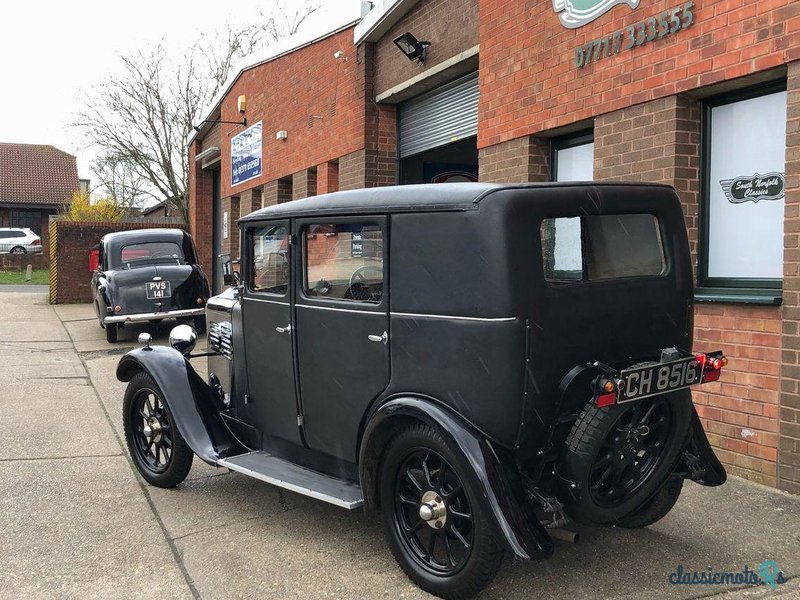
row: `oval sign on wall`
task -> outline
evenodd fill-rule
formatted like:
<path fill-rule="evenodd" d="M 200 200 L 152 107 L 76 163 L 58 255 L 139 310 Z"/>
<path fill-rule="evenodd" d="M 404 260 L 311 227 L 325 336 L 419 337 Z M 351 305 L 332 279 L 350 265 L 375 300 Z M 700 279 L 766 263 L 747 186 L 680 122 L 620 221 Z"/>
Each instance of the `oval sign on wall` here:
<path fill-rule="evenodd" d="M 771 172 L 761 175 L 757 173 L 752 176 L 740 176 L 726 180 L 721 180 L 720 184 L 729 202 L 733 204 L 738 204 L 749 201 L 756 203 L 762 200 L 778 200 L 784 197 L 785 182 L 783 173 Z"/>
<path fill-rule="evenodd" d="M 638 7 L 640 0 L 552 0 L 554 10 L 558 15 L 563 26 L 567 28 L 577 28 L 587 24 L 594 20 L 615 6 L 622 4 L 627 4 L 633 9 Z"/>

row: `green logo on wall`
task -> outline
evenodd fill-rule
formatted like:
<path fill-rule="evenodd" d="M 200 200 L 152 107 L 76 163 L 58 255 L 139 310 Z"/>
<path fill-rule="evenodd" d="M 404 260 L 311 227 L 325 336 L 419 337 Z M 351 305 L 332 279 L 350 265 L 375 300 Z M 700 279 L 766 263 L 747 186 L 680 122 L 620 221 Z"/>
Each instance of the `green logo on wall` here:
<path fill-rule="evenodd" d="M 639 4 L 640 0 L 552 0 L 554 9 L 558 16 L 563 26 L 569 28 L 577 28 L 589 23 L 617 5 L 626 4 L 635 9 Z"/>

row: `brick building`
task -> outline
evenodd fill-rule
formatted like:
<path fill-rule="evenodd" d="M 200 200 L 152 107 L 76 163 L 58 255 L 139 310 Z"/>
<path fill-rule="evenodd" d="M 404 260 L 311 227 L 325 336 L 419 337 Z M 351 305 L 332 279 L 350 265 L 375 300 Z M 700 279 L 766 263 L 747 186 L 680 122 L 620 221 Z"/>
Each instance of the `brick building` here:
<path fill-rule="evenodd" d="M 212 120 L 239 121 L 238 96 L 245 95 L 247 125 L 261 124 L 257 175 L 252 175 L 247 152 L 232 161 L 232 141 L 244 129 L 233 124 L 206 123 L 190 146 L 190 225 L 208 262 L 215 236 L 218 250 L 236 248 L 236 217 L 260 206 L 333 190 L 401 183 L 476 179 L 503 182 L 591 179 L 652 181 L 673 184 L 683 202 L 697 274 L 695 334 L 697 348 L 723 348 L 732 361 L 722 384 L 710 384 L 694 395 L 701 417 L 718 454 L 732 473 L 800 494 L 800 3 L 790 0 L 571 0 L 379 0 L 358 21 L 345 25 L 322 38 L 272 56 L 242 71 L 207 116 Z"/>
<path fill-rule="evenodd" d="M 48 251 L 47 231 L 50 216 L 58 213 L 62 206 L 71 202 L 72 194 L 81 189 L 76 163 L 76 157 L 49 145 L 0 143 L 0 227 L 28 227 L 41 237 L 46 255 Z"/>

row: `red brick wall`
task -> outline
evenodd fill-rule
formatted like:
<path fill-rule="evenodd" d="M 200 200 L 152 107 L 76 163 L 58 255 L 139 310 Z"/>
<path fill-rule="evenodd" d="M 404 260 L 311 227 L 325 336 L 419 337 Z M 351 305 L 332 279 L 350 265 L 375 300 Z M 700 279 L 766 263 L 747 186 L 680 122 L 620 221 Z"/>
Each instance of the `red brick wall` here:
<path fill-rule="evenodd" d="M 235 125 L 223 125 L 218 143 L 221 150 L 222 198 L 256 187 L 363 148 L 365 115 L 364 75 L 365 63 L 357 59 L 353 43 L 353 32 L 350 28 L 286 55 L 245 71 L 234 84 L 221 103 L 221 120 L 240 120 L 236 98 L 243 93 L 247 98 L 247 120 L 250 125 L 262 120 L 263 132 L 263 151 L 262 176 L 232 188 L 230 173 L 230 138 L 243 129 Z M 286 129 L 289 137 L 284 141 L 276 139 L 275 132 Z M 348 60 L 333 59 L 336 51 L 343 51 Z"/>
<path fill-rule="evenodd" d="M 375 93 L 377 95 L 437 65 L 478 44 L 478 0 L 421 0 L 376 43 Z M 431 42 L 424 64 L 408 60 L 394 44 L 393 40 L 406 31 L 411 32 L 417 39 Z"/>
<path fill-rule="evenodd" d="M 630 106 L 774 67 L 800 58 L 800 2 L 793 0 L 695 0 L 694 25 L 687 29 L 578 69 L 574 65 L 575 47 L 684 3 L 678 0 L 642 0 L 635 11 L 626 5 L 617 6 L 588 25 L 575 29 L 562 27 L 550 1 L 530 0 L 480 0 L 480 57 L 479 148 L 582 120 Z"/>
<path fill-rule="evenodd" d="M 50 304 L 82 302 L 90 302 L 92 298 L 90 284 L 92 275 L 88 267 L 88 255 L 90 250 L 99 244 L 100 239 L 106 234 L 118 231 L 152 228 L 173 228 L 186 229 L 186 225 L 147 223 L 95 222 L 97 223 L 57 221 L 50 224 L 51 249 L 50 260 Z"/>
<path fill-rule="evenodd" d="M 777 485 L 776 479 L 778 436 L 779 382 L 781 343 L 781 312 L 779 307 L 762 307 L 702 303 L 695 306 L 695 350 L 723 350 L 730 361 L 719 382 L 704 385 L 694 390 L 693 399 L 709 438 L 718 456 L 730 472 L 772 487 Z"/>

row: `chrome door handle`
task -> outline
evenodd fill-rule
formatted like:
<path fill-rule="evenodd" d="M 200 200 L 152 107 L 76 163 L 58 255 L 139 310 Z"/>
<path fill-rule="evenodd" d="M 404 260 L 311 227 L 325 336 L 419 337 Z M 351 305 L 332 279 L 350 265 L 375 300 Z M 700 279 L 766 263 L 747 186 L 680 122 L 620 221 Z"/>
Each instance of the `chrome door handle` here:
<path fill-rule="evenodd" d="M 389 335 L 385 330 L 381 335 L 368 335 L 368 340 L 374 342 L 382 342 L 384 345 L 388 343 Z"/>
<path fill-rule="evenodd" d="M 292 328 L 291 324 L 288 324 L 284 327 L 276 327 L 275 330 L 279 333 L 284 333 L 291 334 Z"/>

